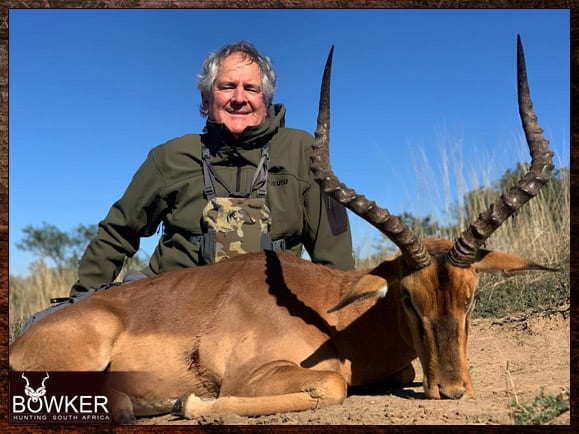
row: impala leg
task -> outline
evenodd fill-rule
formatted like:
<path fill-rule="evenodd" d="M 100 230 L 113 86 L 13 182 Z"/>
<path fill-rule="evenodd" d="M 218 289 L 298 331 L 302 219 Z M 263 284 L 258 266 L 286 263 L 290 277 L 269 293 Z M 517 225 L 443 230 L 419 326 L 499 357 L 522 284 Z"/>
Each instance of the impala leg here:
<path fill-rule="evenodd" d="M 411 385 L 415 378 L 415 371 L 411 363 L 390 377 L 390 381 L 397 386 L 407 386 Z"/>
<path fill-rule="evenodd" d="M 227 391 L 227 386 L 222 390 L 220 398 L 207 400 L 191 395 L 180 398 L 176 403 L 173 409 L 173 414 L 188 418 L 209 414 L 234 413 L 243 416 L 253 416 L 305 410 L 341 404 L 346 397 L 347 386 L 343 377 L 334 371 L 318 371 L 302 368 L 292 363 L 283 361 L 271 363 L 260 368 L 253 374 L 245 384 L 236 386 L 234 390 Z"/>
<path fill-rule="evenodd" d="M 115 424 L 119 424 L 123 425 L 136 423 L 136 419 L 134 415 L 134 411 L 131 399 L 124 393 L 117 390 L 113 390 L 109 389 L 108 394 L 111 399 L 111 410 L 112 418 Z"/>

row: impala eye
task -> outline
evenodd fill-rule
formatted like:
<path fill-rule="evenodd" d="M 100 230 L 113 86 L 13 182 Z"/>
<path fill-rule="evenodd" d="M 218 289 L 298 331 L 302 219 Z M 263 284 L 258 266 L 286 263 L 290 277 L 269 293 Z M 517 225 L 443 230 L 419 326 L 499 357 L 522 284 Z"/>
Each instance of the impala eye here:
<path fill-rule="evenodd" d="M 415 307 L 410 294 L 408 290 L 403 290 L 402 293 L 402 301 L 404 308 L 417 314 L 416 307 Z"/>
<path fill-rule="evenodd" d="M 403 290 L 401 296 L 403 305 L 406 311 L 413 314 L 413 317 L 417 320 L 418 332 L 421 337 L 423 337 L 425 333 L 424 328 L 423 320 L 412 300 L 410 293 L 406 290 Z"/>

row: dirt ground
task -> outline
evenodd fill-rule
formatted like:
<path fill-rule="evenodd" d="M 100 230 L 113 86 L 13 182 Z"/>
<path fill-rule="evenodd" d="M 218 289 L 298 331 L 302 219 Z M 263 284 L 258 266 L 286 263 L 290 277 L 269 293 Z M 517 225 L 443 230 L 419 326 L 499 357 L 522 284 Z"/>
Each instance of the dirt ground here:
<path fill-rule="evenodd" d="M 570 389 L 570 314 L 569 305 L 552 311 L 522 313 L 500 319 L 475 319 L 472 324 L 469 339 L 468 356 L 476 397 L 469 400 L 426 400 L 421 387 L 422 373 L 418 360 L 414 365 L 418 375 L 412 387 L 386 391 L 379 395 L 350 395 L 343 405 L 322 409 L 257 417 L 242 417 L 232 414 L 202 417 L 197 420 L 183 420 L 170 415 L 138 419 L 138 425 L 181 425 L 185 424 L 202 425 L 301 425 L 305 424 L 322 425 L 368 425 L 475 424 L 493 425 L 498 424 L 513 424 L 511 402 L 516 398 L 520 404 L 531 404 L 543 386 L 546 394 L 568 393 Z M 570 412 L 567 411 L 555 419 L 552 424 L 570 425 Z"/>

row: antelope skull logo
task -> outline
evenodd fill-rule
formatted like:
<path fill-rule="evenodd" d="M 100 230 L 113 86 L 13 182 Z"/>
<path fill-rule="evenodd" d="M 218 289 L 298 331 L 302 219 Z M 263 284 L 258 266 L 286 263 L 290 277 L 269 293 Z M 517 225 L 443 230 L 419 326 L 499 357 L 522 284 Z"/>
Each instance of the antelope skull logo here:
<path fill-rule="evenodd" d="M 26 382 L 25 390 L 25 394 L 30 398 L 31 398 L 32 402 L 37 402 L 40 398 L 46 394 L 45 382 L 49 377 L 49 375 L 46 371 L 46 377 L 42 381 L 41 386 L 37 389 L 30 387 L 30 383 L 26 376 L 22 372 L 22 377 Z"/>

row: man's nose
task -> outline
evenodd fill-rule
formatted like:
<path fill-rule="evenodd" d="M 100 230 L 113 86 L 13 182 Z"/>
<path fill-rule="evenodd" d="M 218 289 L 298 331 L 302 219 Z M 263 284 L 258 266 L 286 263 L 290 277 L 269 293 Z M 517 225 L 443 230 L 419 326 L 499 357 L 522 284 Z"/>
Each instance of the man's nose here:
<path fill-rule="evenodd" d="M 232 99 L 232 100 L 239 103 L 245 101 L 246 99 L 246 92 L 244 88 L 240 86 L 236 86 L 233 92 Z"/>

